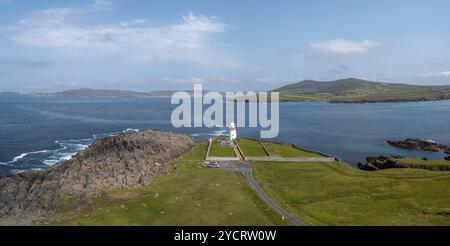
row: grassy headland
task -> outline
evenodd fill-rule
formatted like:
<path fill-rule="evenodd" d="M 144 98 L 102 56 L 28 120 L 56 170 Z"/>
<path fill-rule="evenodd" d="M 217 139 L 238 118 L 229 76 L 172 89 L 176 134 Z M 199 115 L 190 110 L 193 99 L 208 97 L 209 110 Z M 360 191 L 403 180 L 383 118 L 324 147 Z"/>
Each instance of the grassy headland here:
<path fill-rule="evenodd" d="M 394 169 L 372 172 L 361 171 L 343 163 L 282 163 L 254 162 L 253 165 L 255 177 L 264 189 L 282 206 L 300 219 L 311 225 L 450 225 L 450 193 L 448 189 L 450 182 L 450 172 L 420 170 L 416 169 Z"/>
<path fill-rule="evenodd" d="M 252 162 L 253 172 L 258 182 L 277 203 L 301 220 L 311 225 L 450 225 L 450 173 L 443 171 L 433 171 L 405 168 L 368 172 L 353 168 L 347 164 L 338 162 L 330 163 Z M 197 147 L 169 165 L 167 174 L 156 178 L 148 186 L 127 190 L 110 190 L 90 204 L 86 204 L 77 212 L 61 210 L 57 212 L 66 218 L 54 225 L 288 225 L 285 221 L 262 201 L 248 185 L 240 174 L 218 169 L 208 169 L 203 166 L 203 161 L 207 148 L 207 143 L 200 143 Z M 311 153 L 281 144 L 265 142 L 269 150 L 284 156 L 297 156 Z M 239 139 L 241 148 L 255 156 L 265 153 L 260 142 L 248 139 Z"/>
<path fill-rule="evenodd" d="M 418 168 L 423 167 L 423 169 L 436 170 L 446 170 L 450 169 L 450 161 L 444 160 L 426 160 L 414 158 L 394 158 L 394 160 L 398 162 L 398 163 L 406 168 Z"/>
<path fill-rule="evenodd" d="M 256 194 L 245 182 L 239 174 L 217 169 L 207 169 L 202 164 L 206 152 L 207 144 L 202 142 L 194 150 L 187 153 L 182 157 L 171 163 L 171 169 L 168 174 L 157 178 L 147 186 L 126 191 L 112 190 L 96 200 L 93 204 L 86 205 L 85 209 L 54 224 L 57 225 L 130 225 L 134 226 L 145 225 L 284 225 L 288 223 L 258 198 Z M 68 211 L 58 211 L 62 214 Z"/>

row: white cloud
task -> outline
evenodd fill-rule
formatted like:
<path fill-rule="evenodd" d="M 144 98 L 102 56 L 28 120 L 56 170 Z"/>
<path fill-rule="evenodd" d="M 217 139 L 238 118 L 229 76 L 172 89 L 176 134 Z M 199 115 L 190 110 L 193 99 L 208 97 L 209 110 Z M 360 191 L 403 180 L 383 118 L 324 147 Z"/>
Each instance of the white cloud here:
<path fill-rule="evenodd" d="M 347 55 L 364 53 L 371 48 L 378 47 L 383 45 L 382 43 L 365 39 L 363 40 L 357 41 L 342 39 L 333 39 L 333 40 L 322 42 L 316 42 L 310 43 L 310 47 L 324 53 L 328 54 Z"/>
<path fill-rule="evenodd" d="M 437 72 L 425 73 L 418 75 L 421 77 L 427 77 L 428 79 L 428 77 L 445 78 L 450 78 L 450 71 L 444 71 L 442 72 Z"/>
<path fill-rule="evenodd" d="M 94 0 L 93 7 L 94 8 L 100 10 L 107 10 L 111 9 L 112 5 L 112 2 L 107 0 Z"/>
<path fill-rule="evenodd" d="M 260 77 L 262 78 L 257 78 L 253 80 L 256 82 L 266 83 L 270 83 L 276 81 L 278 80 L 270 77 Z"/>
<path fill-rule="evenodd" d="M 55 8 L 37 11 L 30 14 L 12 28 L 12 39 L 24 45 L 40 48 L 59 50 L 63 53 L 86 55 L 84 54 L 110 55 L 132 59 L 151 61 L 175 61 L 179 62 L 204 63 L 228 64 L 230 58 L 219 52 L 218 46 L 213 39 L 213 34 L 223 32 L 229 27 L 225 24 L 220 22 L 215 18 L 190 13 L 182 18 L 178 23 L 168 24 L 160 26 L 150 26 L 145 19 L 137 19 L 129 21 L 124 21 L 111 25 L 93 25 L 87 26 L 76 23 L 79 18 L 99 11 L 103 11 L 111 7 L 111 2 L 103 0 L 97 0 L 94 4 L 81 8 Z"/>
<path fill-rule="evenodd" d="M 204 84 L 221 83 L 238 83 L 242 82 L 241 80 L 225 78 L 221 77 L 198 78 L 197 77 L 191 78 L 173 78 L 167 77 L 162 80 L 169 83 L 180 84 L 191 84 L 200 83 Z"/>
<path fill-rule="evenodd" d="M 204 83 L 205 81 L 204 79 L 198 78 L 189 78 L 185 79 L 181 78 L 164 78 L 163 80 L 168 82 L 180 84 L 195 84 Z"/>
<path fill-rule="evenodd" d="M 124 21 L 120 23 L 120 25 L 126 27 L 140 25 L 147 23 L 147 20 L 143 19 L 133 19 L 135 20 L 128 21 Z"/>
<path fill-rule="evenodd" d="M 48 67 L 54 64 L 48 61 L 37 61 L 26 59 L 7 59 L 0 57 L 0 67 L 5 66 L 17 66 L 25 68 L 35 69 L 39 69 Z"/>

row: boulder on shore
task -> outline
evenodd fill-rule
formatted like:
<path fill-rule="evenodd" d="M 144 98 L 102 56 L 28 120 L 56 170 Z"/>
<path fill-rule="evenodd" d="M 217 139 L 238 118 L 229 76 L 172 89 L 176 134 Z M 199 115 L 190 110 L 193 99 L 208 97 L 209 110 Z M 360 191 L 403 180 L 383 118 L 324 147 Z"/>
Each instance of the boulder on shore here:
<path fill-rule="evenodd" d="M 14 176 L 0 178 L 0 224 L 29 224 L 38 219 L 48 217 L 51 212 L 60 206 L 75 206 L 80 201 L 89 201 L 98 196 L 106 189 L 114 188 L 119 189 L 126 189 L 147 184 L 155 177 L 164 173 L 166 169 L 164 164 L 180 156 L 196 145 L 195 141 L 190 136 L 168 132 L 147 130 L 123 134 L 95 141 L 87 149 L 80 152 L 71 158 L 45 170 L 27 172 Z"/>

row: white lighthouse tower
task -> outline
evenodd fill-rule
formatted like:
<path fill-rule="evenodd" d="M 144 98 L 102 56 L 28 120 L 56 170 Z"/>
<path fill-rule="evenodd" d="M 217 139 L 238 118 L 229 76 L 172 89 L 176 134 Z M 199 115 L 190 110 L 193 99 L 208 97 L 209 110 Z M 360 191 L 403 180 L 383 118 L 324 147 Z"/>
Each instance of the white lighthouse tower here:
<path fill-rule="evenodd" d="M 237 133 L 236 126 L 234 122 L 233 122 L 229 124 L 228 129 L 229 127 L 229 132 L 230 142 L 232 143 L 236 140 L 237 136 Z"/>

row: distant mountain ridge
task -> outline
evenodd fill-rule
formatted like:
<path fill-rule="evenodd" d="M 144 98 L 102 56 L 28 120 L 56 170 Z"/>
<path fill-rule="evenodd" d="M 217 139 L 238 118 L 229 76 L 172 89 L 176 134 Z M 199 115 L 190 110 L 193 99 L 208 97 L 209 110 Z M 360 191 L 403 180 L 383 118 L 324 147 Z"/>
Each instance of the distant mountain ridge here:
<path fill-rule="evenodd" d="M 45 96 L 68 97 L 141 97 L 148 96 L 148 93 L 131 91 L 127 90 L 112 90 L 100 89 L 102 90 L 96 89 L 82 88 L 80 89 L 76 89 L 50 93 L 33 93 L 33 95 L 40 96 Z"/>
<path fill-rule="evenodd" d="M 0 92 L 0 95 L 3 96 L 18 96 L 25 95 L 27 94 L 17 92 L 3 91 L 5 92 Z"/>
<path fill-rule="evenodd" d="M 98 89 L 82 88 L 80 89 L 66 90 L 66 91 L 47 93 L 32 93 L 32 95 L 37 96 L 60 97 L 171 97 L 178 90 L 162 90 L 147 92 L 139 92 L 127 90 Z M 192 96 L 194 92 L 193 90 L 179 90 L 187 93 Z M 204 90 L 203 93 L 210 92 Z"/>
<path fill-rule="evenodd" d="M 161 91 L 143 92 L 139 92 L 127 90 L 120 90 L 102 89 L 97 89 L 83 88 L 79 89 L 76 89 L 50 93 L 33 93 L 33 95 L 38 96 L 66 97 L 165 97 L 170 96 L 177 91 L 173 91 L 167 90 Z M 189 90 L 188 93 L 192 93 Z"/>
<path fill-rule="evenodd" d="M 376 82 L 354 78 L 350 78 L 331 81 L 325 81 L 305 80 L 297 83 L 291 84 L 272 90 L 272 92 L 280 92 L 280 101 L 325 101 L 333 103 L 357 103 L 390 102 L 422 101 L 443 100 L 450 99 L 450 85 L 438 86 L 426 86 L 396 83 Z M 6 92 L 0 93 L 0 96 L 28 95 L 54 97 L 170 97 L 177 91 L 173 90 L 163 90 L 147 92 L 139 92 L 127 90 L 94 89 L 82 88 L 78 89 L 49 93 L 33 93 L 29 94 Z M 192 96 L 194 90 L 183 90 Z M 203 93 L 209 92 L 204 89 Z M 225 93 L 221 92 L 222 96 Z"/>
<path fill-rule="evenodd" d="M 450 99 L 450 86 L 424 86 L 396 83 L 376 82 L 353 78 L 343 79 L 331 81 L 320 81 L 308 80 L 284 86 L 274 90 L 276 92 L 280 92 L 280 98 L 284 101 L 325 101 L 337 103 L 352 103 L 375 102 L 389 102 L 412 101 L 422 101 Z"/>

